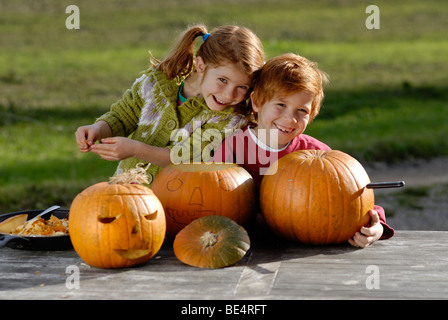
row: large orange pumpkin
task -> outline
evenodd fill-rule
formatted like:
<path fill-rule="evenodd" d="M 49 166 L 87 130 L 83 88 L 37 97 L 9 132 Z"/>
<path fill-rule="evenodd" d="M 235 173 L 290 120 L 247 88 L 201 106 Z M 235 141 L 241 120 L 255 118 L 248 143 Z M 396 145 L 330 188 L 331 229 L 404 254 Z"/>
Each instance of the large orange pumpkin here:
<path fill-rule="evenodd" d="M 70 236 L 74 249 L 85 262 L 92 266 L 100 268 L 118 268 L 134 266 L 146 262 L 156 254 L 164 241 L 166 226 L 163 206 L 154 194 L 151 189 L 139 184 L 113 184 L 106 182 L 101 182 L 89 187 L 76 196 L 70 208 L 69 218 Z"/>
<path fill-rule="evenodd" d="M 366 172 L 362 166 L 357 160 L 345 153 L 335 150 L 328 151 L 316 150 L 304 150 L 291 153 L 279 159 L 268 171 L 262 182 L 260 194 L 261 209 L 267 224 L 274 231 L 287 239 L 308 244 L 335 244 L 344 242 L 353 237 L 356 231 L 369 222 L 369 216 L 368 211 L 374 207 L 374 195 L 372 190 L 365 187 L 370 181 Z"/>
<path fill-rule="evenodd" d="M 164 206 L 167 225 L 167 235 L 173 237 L 184 227 L 195 219 L 203 216 L 216 215 L 226 216 L 242 226 L 248 226 L 253 220 L 258 203 L 254 181 L 250 174 L 243 168 L 235 164 L 229 163 L 220 164 L 208 163 L 197 164 L 193 163 L 190 164 L 172 164 L 163 168 L 157 176 L 151 187 Z"/>

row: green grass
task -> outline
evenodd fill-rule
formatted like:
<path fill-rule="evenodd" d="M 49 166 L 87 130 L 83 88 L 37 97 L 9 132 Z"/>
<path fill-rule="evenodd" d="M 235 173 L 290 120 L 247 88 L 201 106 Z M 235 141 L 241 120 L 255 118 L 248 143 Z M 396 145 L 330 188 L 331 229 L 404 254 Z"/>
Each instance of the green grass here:
<path fill-rule="evenodd" d="M 247 26 L 256 32 L 262 40 L 268 58 L 287 52 L 299 53 L 317 62 L 331 79 L 320 115 L 306 131 L 327 143 L 333 148 L 345 151 L 364 161 L 381 161 L 394 162 L 409 158 L 427 158 L 447 154 L 448 146 L 445 140 L 448 130 L 444 122 L 448 117 L 448 92 L 446 24 L 448 20 L 448 2 L 405 0 L 374 2 L 380 8 L 381 30 L 366 30 L 365 25 L 367 2 L 352 0 L 257 0 L 244 1 L 228 0 L 210 1 L 152 0 L 118 1 L 0 0 L 0 213 L 45 207 L 55 203 L 68 206 L 79 191 L 96 182 L 107 179 L 113 173 L 116 163 L 104 161 L 92 154 L 81 154 L 77 148 L 73 134 L 78 126 L 91 123 L 110 107 L 132 83 L 140 71 L 146 68 L 149 62 L 148 50 L 161 59 L 182 30 L 189 25 L 200 22 L 212 28 L 229 23 Z M 74 3 L 80 7 L 80 30 L 66 30 L 65 25 L 65 7 Z"/>

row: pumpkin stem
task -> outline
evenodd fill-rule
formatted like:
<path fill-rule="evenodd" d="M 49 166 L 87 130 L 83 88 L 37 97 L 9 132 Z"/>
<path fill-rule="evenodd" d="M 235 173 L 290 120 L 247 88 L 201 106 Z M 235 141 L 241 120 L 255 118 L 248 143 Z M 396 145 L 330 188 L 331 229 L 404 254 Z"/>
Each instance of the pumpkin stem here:
<path fill-rule="evenodd" d="M 150 165 L 150 163 L 145 167 L 147 168 L 143 168 L 144 163 L 138 163 L 135 168 L 129 170 L 118 175 L 111 177 L 109 183 L 112 184 L 149 184 L 148 175 L 147 177 L 146 171 Z"/>
<path fill-rule="evenodd" d="M 207 231 L 201 236 L 199 240 L 202 246 L 205 248 L 211 247 L 215 245 L 218 241 L 218 234 L 209 232 Z"/>

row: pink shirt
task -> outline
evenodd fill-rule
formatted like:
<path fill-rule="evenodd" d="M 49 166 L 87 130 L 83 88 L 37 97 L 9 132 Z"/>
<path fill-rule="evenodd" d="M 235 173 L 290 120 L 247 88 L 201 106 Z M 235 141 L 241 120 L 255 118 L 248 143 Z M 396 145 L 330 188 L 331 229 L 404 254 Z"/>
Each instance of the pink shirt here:
<path fill-rule="evenodd" d="M 302 134 L 293 139 L 287 146 L 281 149 L 273 149 L 263 144 L 255 135 L 251 128 L 247 125 L 245 128 L 236 132 L 226 139 L 220 147 L 214 154 L 213 162 L 230 162 L 239 164 L 247 170 L 253 177 L 258 188 L 261 186 L 261 181 L 268 167 L 280 158 L 294 151 L 310 149 L 317 150 L 332 150 L 329 146 L 306 134 Z"/>

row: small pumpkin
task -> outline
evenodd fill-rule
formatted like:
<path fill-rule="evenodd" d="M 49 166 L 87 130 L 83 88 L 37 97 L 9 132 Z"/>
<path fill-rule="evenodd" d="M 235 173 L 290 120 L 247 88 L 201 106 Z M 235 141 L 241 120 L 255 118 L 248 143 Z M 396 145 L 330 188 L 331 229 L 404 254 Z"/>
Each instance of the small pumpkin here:
<path fill-rule="evenodd" d="M 180 231 L 176 236 L 173 245 L 174 252 L 177 258 L 184 263 L 193 266 L 201 268 L 220 268 L 232 265 L 242 259 L 250 247 L 250 239 L 245 229 L 232 220 L 226 217 L 213 215 L 214 216 L 206 216 L 196 219 Z"/>
<path fill-rule="evenodd" d="M 76 196 L 71 206 L 69 214 L 70 238 L 76 252 L 89 265 L 100 268 L 119 268 L 128 267 L 144 263 L 154 256 L 159 250 L 164 240 L 166 228 L 164 212 L 162 205 L 151 189 L 134 182 L 119 180 L 115 182 L 101 182 L 89 187 Z"/>
<path fill-rule="evenodd" d="M 189 164 L 172 164 L 163 168 L 157 176 L 151 187 L 164 206 L 167 225 L 167 235 L 173 237 L 184 227 L 192 221 L 203 216 L 214 215 L 221 215 L 230 218 L 242 226 L 248 226 L 254 219 L 258 203 L 254 181 L 252 177 L 244 168 L 232 163 L 217 164 L 213 163 L 191 163 Z"/>
<path fill-rule="evenodd" d="M 291 153 L 281 158 L 272 166 L 268 170 L 262 181 L 260 195 L 261 209 L 267 225 L 278 234 L 289 240 L 318 245 L 342 243 L 353 237 L 356 231 L 367 224 L 370 219 L 368 211 L 374 207 L 374 197 L 373 190 L 364 187 L 371 181 L 362 165 L 355 159 L 346 153 L 336 150 L 327 151 L 319 150 L 304 150 Z"/>

